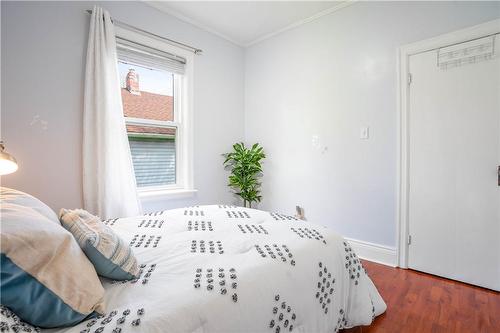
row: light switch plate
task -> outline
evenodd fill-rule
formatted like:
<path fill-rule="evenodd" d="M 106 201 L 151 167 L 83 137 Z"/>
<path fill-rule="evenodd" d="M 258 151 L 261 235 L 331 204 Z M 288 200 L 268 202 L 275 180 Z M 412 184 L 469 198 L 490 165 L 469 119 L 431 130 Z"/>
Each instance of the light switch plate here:
<path fill-rule="evenodd" d="M 367 126 L 365 127 L 361 127 L 360 130 L 360 139 L 369 139 L 369 127 Z"/>

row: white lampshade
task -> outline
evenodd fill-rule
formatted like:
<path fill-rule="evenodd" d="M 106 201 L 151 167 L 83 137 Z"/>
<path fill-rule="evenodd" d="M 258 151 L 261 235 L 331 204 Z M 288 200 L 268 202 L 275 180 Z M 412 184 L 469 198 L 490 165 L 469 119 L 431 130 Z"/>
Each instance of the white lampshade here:
<path fill-rule="evenodd" d="M 0 175 L 4 175 L 9 174 L 14 172 L 18 169 L 18 165 L 16 159 L 12 156 L 4 151 L 4 147 L 3 142 L 0 142 Z"/>

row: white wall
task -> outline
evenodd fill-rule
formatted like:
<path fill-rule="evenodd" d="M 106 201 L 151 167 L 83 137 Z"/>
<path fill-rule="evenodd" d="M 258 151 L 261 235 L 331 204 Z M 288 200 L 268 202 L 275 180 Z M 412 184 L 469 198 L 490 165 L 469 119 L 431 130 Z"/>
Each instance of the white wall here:
<path fill-rule="evenodd" d="M 389 246 L 395 246 L 396 234 L 397 99 L 396 86 L 396 48 L 402 45 L 499 17 L 499 3 L 471 3 L 455 2 L 437 3 L 361 2 L 243 50 L 222 39 L 158 11 L 140 2 L 101 2 L 116 18 L 146 30 L 194 45 L 204 50 L 204 55 L 196 57 L 195 70 L 194 161 L 196 198 L 146 204 L 147 211 L 195 204 L 232 202 L 233 198 L 225 187 L 227 173 L 221 167 L 221 154 L 230 148 L 231 143 L 242 139 L 263 144 L 268 155 L 265 165 L 262 209 L 292 213 L 296 203 L 304 206 L 309 219 L 332 227 L 349 237 Z M 94 2 L 2 2 L 1 81 L 1 138 L 6 141 L 8 150 L 16 156 L 21 166 L 17 173 L 2 177 L 2 185 L 20 189 L 39 197 L 55 209 L 82 206 L 81 157 L 83 78 L 89 18 L 83 10 L 92 8 Z M 370 126 L 370 140 L 359 140 L 360 126 Z M 320 145 L 329 148 L 324 153 L 312 146 L 312 135 L 319 135 Z M 32 120 L 37 116 L 47 123 L 47 129 Z"/>
<path fill-rule="evenodd" d="M 330 226 L 346 236 L 356 239 L 392 247 L 396 246 L 397 109 L 397 60 L 396 51 L 399 46 L 500 17 L 500 3 L 429 2 L 358 2 L 346 8 L 250 47 L 245 53 L 245 125 L 246 139 L 249 143 L 260 142 L 265 148 L 268 155 L 264 168 L 263 203 L 259 206 L 265 209 L 292 213 L 296 204 L 303 206 L 309 220 Z M 359 140 L 359 134 L 361 126 L 370 126 L 370 140 Z M 312 145 L 313 134 L 319 137 L 319 150 Z M 328 148 L 322 153 L 323 146 Z"/>
<path fill-rule="evenodd" d="M 82 207 L 82 177 L 81 164 L 83 81 L 89 17 L 84 10 L 93 8 L 94 2 L 1 2 L 1 71 L 1 138 L 6 141 L 8 151 L 16 155 L 20 168 L 16 173 L 2 177 L 2 185 L 28 192 L 40 198 L 56 210 L 62 207 Z M 229 149 L 232 143 L 243 139 L 244 76 L 243 49 L 213 35 L 156 10 L 140 2 L 106 2 L 101 4 L 117 19 L 148 31 L 190 44 L 203 49 L 203 56 L 195 56 L 194 117 L 194 175 L 195 187 L 200 191 L 194 198 L 145 204 L 146 211 L 203 203 L 231 203 L 233 199 L 226 187 L 226 173 L 223 169 L 221 154 Z M 32 123 L 35 116 L 47 123 L 47 130 L 39 123 Z"/>

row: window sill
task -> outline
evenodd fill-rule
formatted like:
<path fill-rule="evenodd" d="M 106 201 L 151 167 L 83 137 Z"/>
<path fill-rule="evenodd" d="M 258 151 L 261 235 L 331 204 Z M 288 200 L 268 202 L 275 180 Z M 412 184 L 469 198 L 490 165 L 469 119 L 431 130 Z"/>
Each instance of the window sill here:
<path fill-rule="evenodd" d="M 146 190 L 142 190 L 138 189 L 138 195 L 141 201 L 145 202 L 163 200 L 174 199 L 187 198 L 194 197 L 197 192 L 197 189 L 164 189 Z"/>

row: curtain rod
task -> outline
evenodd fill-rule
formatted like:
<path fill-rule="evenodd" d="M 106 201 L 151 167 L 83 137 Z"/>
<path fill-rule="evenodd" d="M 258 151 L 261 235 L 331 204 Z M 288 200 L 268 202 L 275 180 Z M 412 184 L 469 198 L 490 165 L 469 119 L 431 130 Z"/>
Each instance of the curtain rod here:
<path fill-rule="evenodd" d="M 156 38 L 166 42 L 173 45 L 177 46 L 190 51 L 194 53 L 195 54 L 202 54 L 202 50 L 180 42 L 175 41 L 171 39 L 155 34 L 141 29 L 122 22 L 114 19 L 112 19 L 112 22 L 118 25 L 134 31 L 143 35 Z M 86 10 L 86 13 L 91 14 L 92 14 L 92 10 Z"/>

